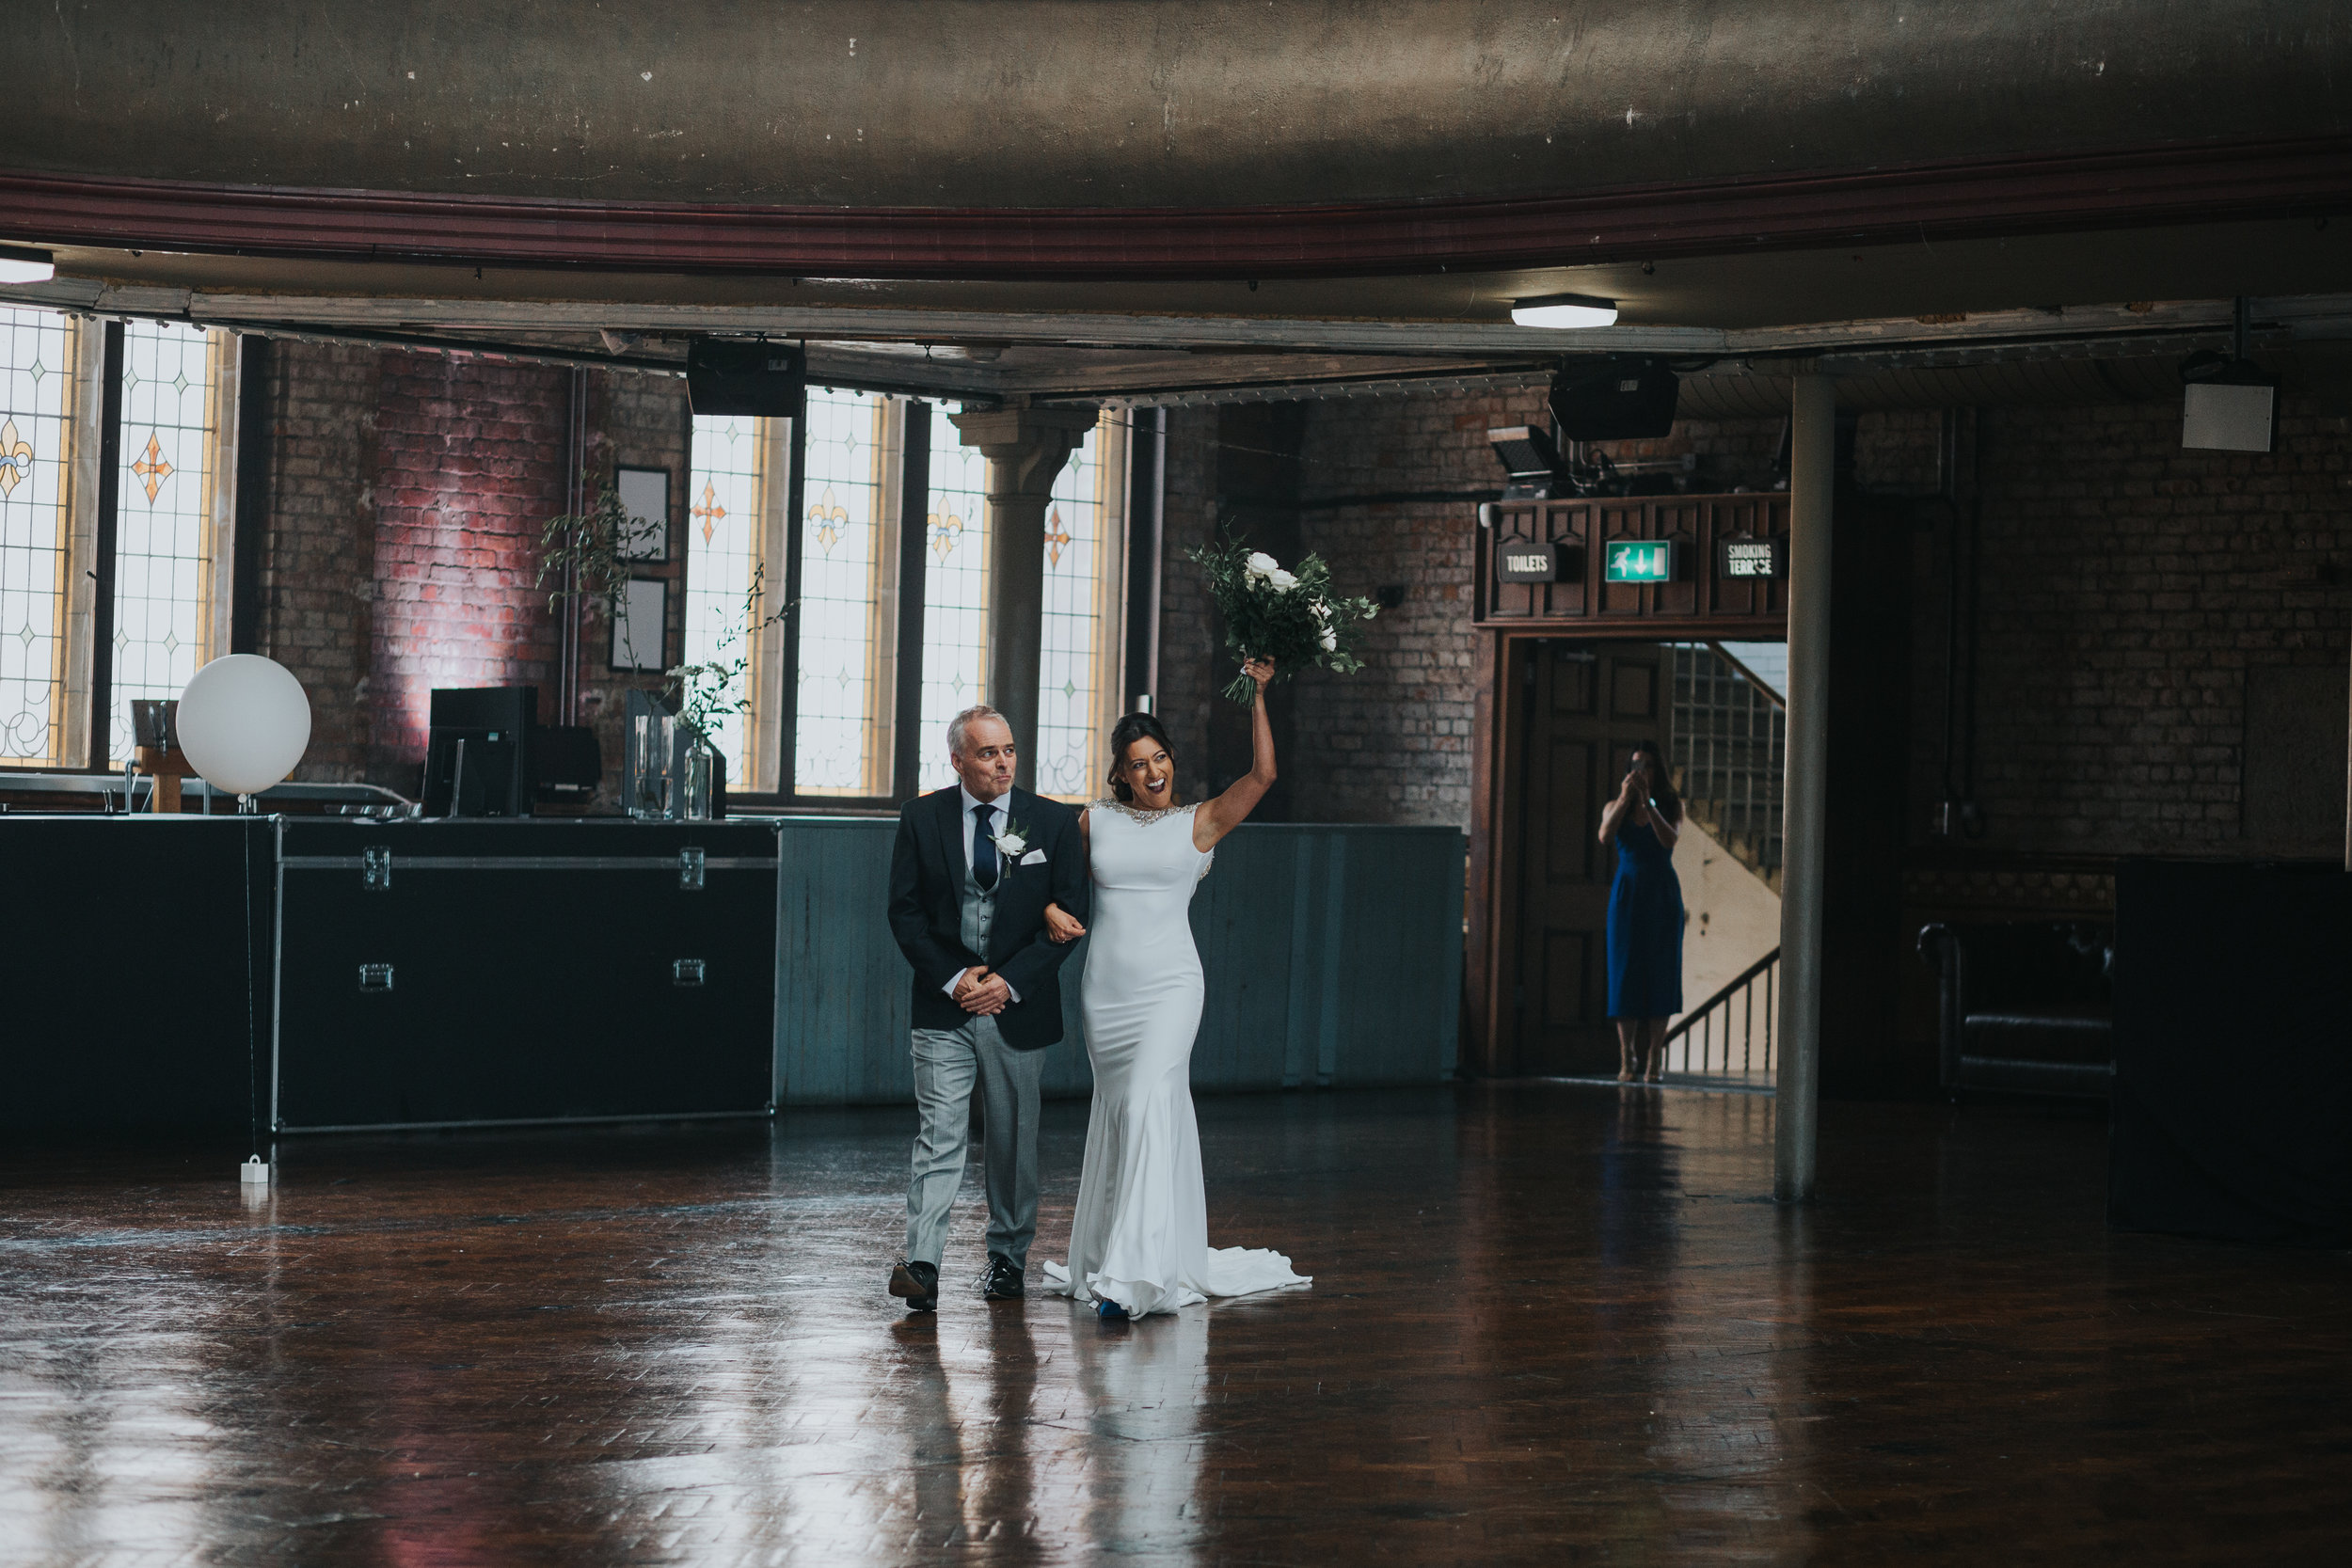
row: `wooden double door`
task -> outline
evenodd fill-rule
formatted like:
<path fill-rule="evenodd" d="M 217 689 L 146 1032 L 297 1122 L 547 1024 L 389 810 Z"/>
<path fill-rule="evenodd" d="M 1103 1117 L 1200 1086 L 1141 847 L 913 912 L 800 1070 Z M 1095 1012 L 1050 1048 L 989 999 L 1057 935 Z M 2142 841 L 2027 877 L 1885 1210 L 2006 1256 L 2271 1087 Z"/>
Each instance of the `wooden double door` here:
<path fill-rule="evenodd" d="M 1504 808 L 1512 837 L 1502 865 L 1507 906 L 1499 954 L 1509 967 L 1499 999 L 1518 1074 L 1562 1075 L 1616 1071 L 1618 1045 L 1607 1010 L 1606 918 L 1616 851 L 1597 839 L 1601 812 L 1618 789 L 1635 748 L 1645 743 L 1671 746 L 1672 650 L 1667 644 L 1514 639 L 1514 799 Z"/>

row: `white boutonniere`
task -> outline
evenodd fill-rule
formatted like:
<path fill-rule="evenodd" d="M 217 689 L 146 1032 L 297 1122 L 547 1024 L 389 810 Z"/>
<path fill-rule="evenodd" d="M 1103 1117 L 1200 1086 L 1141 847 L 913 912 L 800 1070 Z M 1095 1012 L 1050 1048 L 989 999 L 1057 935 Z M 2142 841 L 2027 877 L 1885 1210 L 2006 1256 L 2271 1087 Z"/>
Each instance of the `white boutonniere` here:
<path fill-rule="evenodd" d="M 1031 841 L 1030 829 L 1009 817 L 1002 828 L 991 834 L 991 840 L 1007 864 L 1016 864 L 1028 850 Z"/>

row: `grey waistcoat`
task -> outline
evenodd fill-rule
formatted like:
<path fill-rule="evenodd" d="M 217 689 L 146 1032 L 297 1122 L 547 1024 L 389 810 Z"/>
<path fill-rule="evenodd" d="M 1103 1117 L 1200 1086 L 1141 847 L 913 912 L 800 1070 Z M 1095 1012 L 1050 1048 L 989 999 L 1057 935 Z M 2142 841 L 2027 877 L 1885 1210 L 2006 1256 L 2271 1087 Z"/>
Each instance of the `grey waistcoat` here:
<path fill-rule="evenodd" d="M 994 910 L 993 891 L 980 890 L 968 865 L 961 890 L 961 939 L 965 947 L 984 963 L 990 962 L 990 943 Z M 1003 883 L 1000 870 L 999 886 Z"/>

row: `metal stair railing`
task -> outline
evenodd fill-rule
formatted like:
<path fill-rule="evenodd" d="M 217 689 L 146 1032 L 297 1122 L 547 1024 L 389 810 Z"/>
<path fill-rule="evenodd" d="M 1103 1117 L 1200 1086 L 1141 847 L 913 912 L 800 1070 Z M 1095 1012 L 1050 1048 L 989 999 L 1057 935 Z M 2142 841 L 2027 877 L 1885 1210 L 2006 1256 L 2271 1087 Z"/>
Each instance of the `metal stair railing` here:
<path fill-rule="evenodd" d="M 1691 1074 L 1748 1074 L 1775 1071 L 1774 1015 L 1781 950 L 1777 945 L 1690 1011 L 1665 1034 L 1661 1050 L 1666 1070 Z M 1682 1064 L 1675 1066 L 1675 1046 L 1681 1041 Z M 1732 1065 L 1736 1042 L 1739 1065 Z M 1713 1065 L 1720 1050 L 1722 1066 Z"/>

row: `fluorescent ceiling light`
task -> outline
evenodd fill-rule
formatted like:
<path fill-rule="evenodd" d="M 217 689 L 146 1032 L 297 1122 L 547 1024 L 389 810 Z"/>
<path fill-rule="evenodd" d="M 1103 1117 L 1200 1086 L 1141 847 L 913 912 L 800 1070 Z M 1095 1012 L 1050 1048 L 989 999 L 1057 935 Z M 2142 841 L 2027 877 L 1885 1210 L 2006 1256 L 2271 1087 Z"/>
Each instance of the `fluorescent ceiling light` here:
<path fill-rule="evenodd" d="M 1559 329 L 1596 327 L 1613 325 L 1617 319 L 1617 307 L 1613 300 L 1578 294 L 1556 294 L 1516 301 L 1511 315 L 1518 325 Z"/>
<path fill-rule="evenodd" d="M 50 281 L 55 276 L 54 259 L 49 251 L 8 245 L 0 245 L 0 283 L 36 283 Z"/>

